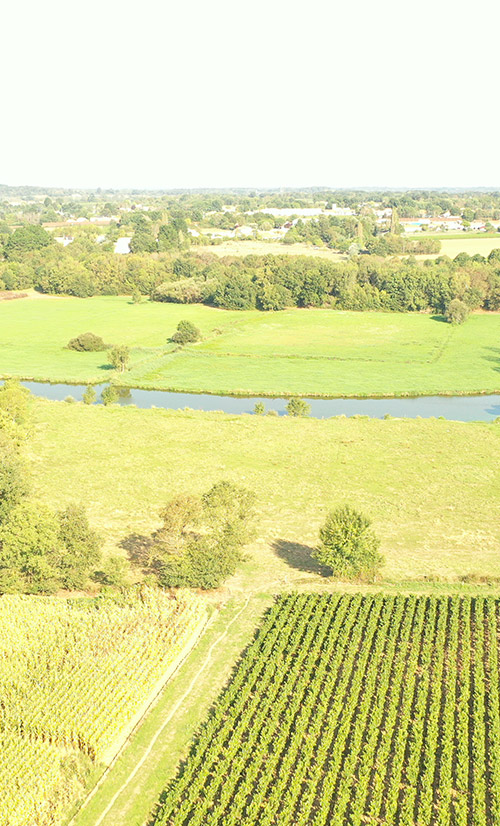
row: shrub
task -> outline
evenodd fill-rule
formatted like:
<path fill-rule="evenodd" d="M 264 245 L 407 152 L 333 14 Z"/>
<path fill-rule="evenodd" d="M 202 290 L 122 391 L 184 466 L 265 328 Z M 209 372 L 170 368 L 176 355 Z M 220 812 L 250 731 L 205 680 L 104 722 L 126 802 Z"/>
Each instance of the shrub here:
<path fill-rule="evenodd" d="M 373 578 L 375 574 L 383 562 L 383 558 L 379 553 L 380 542 L 371 528 L 371 521 L 364 515 L 348 505 L 343 505 L 331 511 L 320 531 L 320 545 L 311 555 L 323 565 L 331 569 L 332 573 L 337 576 L 352 578 L 367 576 Z"/>
<path fill-rule="evenodd" d="M 171 341 L 176 343 L 183 344 L 195 342 L 201 340 L 201 332 L 193 323 L 187 320 L 182 320 L 178 323 L 176 331 L 171 337 Z"/>
<path fill-rule="evenodd" d="M 108 349 L 108 345 L 106 345 L 101 337 L 91 332 L 80 334 L 80 335 L 70 340 L 66 348 L 78 351 L 93 352 L 103 351 Z"/>
<path fill-rule="evenodd" d="M 30 422 L 31 414 L 31 401 L 32 397 L 30 391 L 21 385 L 19 381 L 15 379 L 7 379 L 0 388 L 0 409 L 11 416 L 15 423 L 22 428 L 27 428 Z"/>
<path fill-rule="evenodd" d="M 311 407 L 305 400 L 300 398 L 295 397 L 291 398 L 286 406 L 287 413 L 291 416 L 309 416 L 311 411 Z"/>
<path fill-rule="evenodd" d="M 105 406 L 107 406 L 117 402 L 119 398 L 119 392 L 115 386 L 109 385 L 108 387 L 104 388 L 101 394 L 101 398 Z"/>
<path fill-rule="evenodd" d="M 259 415 L 264 415 L 265 413 L 265 404 L 262 402 L 256 402 L 254 408 L 254 414 Z"/>
<path fill-rule="evenodd" d="M 445 312 L 445 316 L 448 322 L 454 325 L 459 325 L 465 322 L 470 312 L 469 306 L 459 299 L 453 299 L 448 305 Z"/>

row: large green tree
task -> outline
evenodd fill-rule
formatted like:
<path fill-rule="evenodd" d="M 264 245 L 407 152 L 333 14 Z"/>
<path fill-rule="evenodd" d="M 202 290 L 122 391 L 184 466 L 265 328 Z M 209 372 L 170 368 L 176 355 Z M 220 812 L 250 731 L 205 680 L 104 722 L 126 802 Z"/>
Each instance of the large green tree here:
<path fill-rule="evenodd" d="M 348 505 L 344 505 L 336 508 L 330 512 L 324 524 L 320 530 L 320 545 L 311 555 L 337 576 L 351 578 L 367 577 L 373 578 L 383 562 L 383 558 L 379 552 L 380 543 L 372 528 L 370 519 L 360 512 Z"/>

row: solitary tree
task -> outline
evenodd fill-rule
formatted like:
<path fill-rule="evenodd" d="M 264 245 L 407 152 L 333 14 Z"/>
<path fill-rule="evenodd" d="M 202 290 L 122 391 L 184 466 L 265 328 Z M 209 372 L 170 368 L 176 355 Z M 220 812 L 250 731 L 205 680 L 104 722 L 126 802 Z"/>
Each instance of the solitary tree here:
<path fill-rule="evenodd" d="M 130 357 L 129 348 L 125 345 L 115 345 L 110 351 L 110 360 L 113 367 L 121 372 L 124 372 L 128 364 Z"/>
<path fill-rule="evenodd" d="M 336 508 L 330 512 L 323 526 L 320 530 L 320 545 L 311 555 L 324 566 L 330 568 L 334 575 L 351 578 L 364 577 L 373 578 L 383 561 L 383 557 L 379 553 L 380 542 L 371 527 L 371 520 L 347 504 Z"/>
<path fill-rule="evenodd" d="M 264 415 L 265 413 L 265 404 L 262 402 L 256 402 L 254 406 L 254 414 L 259 415 Z"/>
<path fill-rule="evenodd" d="M 470 311 L 468 305 L 459 299 L 453 299 L 448 305 L 446 309 L 445 316 L 448 322 L 455 326 L 464 323 L 468 316 Z"/>

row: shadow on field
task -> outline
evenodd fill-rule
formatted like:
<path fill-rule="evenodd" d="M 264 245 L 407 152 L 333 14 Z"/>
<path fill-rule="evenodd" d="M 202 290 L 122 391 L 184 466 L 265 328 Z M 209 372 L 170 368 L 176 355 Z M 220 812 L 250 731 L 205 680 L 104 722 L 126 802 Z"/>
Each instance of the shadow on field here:
<path fill-rule="evenodd" d="M 273 541 L 271 546 L 274 553 L 291 567 L 302 571 L 316 574 L 322 576 L 327 576 L 329 570 L 312 558 L 311 554 L 314 548 L 310 546 L 281 539 Z"/>
<path fill-rule="evenodd" d="M 127 551 L 130 562 L 134 565 L 145 569 L 149 569 L 151 564 L 151 553 L 154 543 L 152 537 L 136 533 L 132 533 L 119 542 L 119 546 Z"/>
<path fill-rule="evenodd" d="M 484 358 L 486 361 L 493 362 L 495 365 L 494 370 L 500 372 L 500 348 L 496 347 L 486 347 L 485 350 L 492 355 L 485 355 Z"/>
<path fill-rule="evenodd" d="M 448 324 L 449 323 L 444 315 L 431 315 L 431 320 Z"/>

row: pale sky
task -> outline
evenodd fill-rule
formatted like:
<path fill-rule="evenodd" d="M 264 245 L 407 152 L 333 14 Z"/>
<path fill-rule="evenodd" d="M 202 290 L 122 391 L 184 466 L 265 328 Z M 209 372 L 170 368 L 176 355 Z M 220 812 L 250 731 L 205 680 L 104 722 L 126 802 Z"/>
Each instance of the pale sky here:
<path fill-rule="evenodd" d="M 2 9 L 0 164 L 0 183 L 91 188 L 308 187 L 500 187 L 499 150 L 499 0 L 462 1 L 458 0 L 386 0 L 382 4 L 369 0 L 309 0 L 299 3 L 288 0 L 193 0 L 184 3 L 167 0 L 19 0 Z"/>

